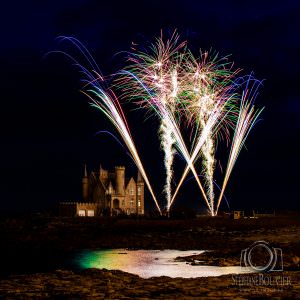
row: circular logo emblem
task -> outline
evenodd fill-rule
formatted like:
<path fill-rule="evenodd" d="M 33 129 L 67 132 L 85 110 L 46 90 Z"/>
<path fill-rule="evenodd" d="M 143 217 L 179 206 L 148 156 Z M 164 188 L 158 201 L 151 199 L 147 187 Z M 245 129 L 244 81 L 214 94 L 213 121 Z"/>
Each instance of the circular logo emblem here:
<path fill-rule="evenodd" d="M 265 272 L 271 270 L 274 266 L 277 260 L 277 256 L 275 251 L 271 248 L 267 242 L 263 241 L 258 241 L 254 243 L 247 250 L 246 254 L 244 257 L 244 264 L 250 267 L 254 270 L 258 272 Z"/>

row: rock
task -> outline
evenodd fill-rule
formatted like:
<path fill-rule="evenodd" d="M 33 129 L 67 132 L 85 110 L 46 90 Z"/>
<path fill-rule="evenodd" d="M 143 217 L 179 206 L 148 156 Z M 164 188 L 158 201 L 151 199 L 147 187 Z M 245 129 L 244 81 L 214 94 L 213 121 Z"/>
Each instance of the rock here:
<path fill-rule="evenodd" d="M 61 270 L 47 273 L 43 273 L 28 275 L 16 275 L 0 280 L 0 298 L 11 299 L 29 299 L 36 298 L 51 299 L 59 297 L 66 299 L 77 299 L 81 298 L 88 299 L 132 299 L 136 298 L 141 299 L 197 299 L 205 297 L 230 298 L 237 298 L 237 293 L 240 298 L 250 298 L 254 296 L 264 297 L 263 288 L 258 295 L 252 294 L 251 289 L 241 289 L 234 285 L 231 275 L 216 277 L 191 278 L 187 279 L 182 278 L 156 277 L 147 279 L 143 279 L 134 275 L 119 271 L 95 270 L 91 269 L 84 272 L 74 272 L 67 270 Z M 295 298 L 298 294 L 300 287 L 300 271 L 296 272 L 285 272 L 280 274 L 291 279 L 292 284 L 284 288 L 284 297 Z M 283 292 L 270 290 L 267 294 L 273 297 L 281 297 Z M 68 274 L 68 281 L 62 280 L 61 275 Z"/>

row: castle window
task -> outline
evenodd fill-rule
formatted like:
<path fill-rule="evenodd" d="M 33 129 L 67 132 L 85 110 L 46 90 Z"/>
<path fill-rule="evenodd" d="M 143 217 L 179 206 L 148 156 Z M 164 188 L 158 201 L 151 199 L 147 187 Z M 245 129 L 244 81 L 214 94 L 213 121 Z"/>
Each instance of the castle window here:
<path fill-rule="evenodd" d="M 94 217 L 94 210 L 87 210 L 87 216 L 92 217 Z"/>
<path fill-rule="evenodd" d="M 85 216 L 85 210 L 79 210 L 78 212 L 78 216 Z"/>
<path fill-rule="evenodd" d="M 139 199 L 138 203 L 138 207 L 142 206 L 141 205 L 141 201 Z"/>
<path fill-rule="evenodd" d="M 130 195 L 134 195 L 134 189 L 130 189 Z"/>
<path fill-rule="evenodd" d="M 141 189 L 140 185 L 137 189 L 137 194 L 140 195 L 141 195 Z"/>
<path fill-rule="evenodd" d="M 134 201 L 132 198 L 130 201 L 130 206 L 133 207 Z"/>

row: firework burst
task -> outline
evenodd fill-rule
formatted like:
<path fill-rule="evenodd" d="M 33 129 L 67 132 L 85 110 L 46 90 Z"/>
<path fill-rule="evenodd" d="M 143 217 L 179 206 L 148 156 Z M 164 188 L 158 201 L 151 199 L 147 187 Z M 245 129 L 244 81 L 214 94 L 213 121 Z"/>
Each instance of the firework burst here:
<path fill-rule="evenodd" d="M 76 62 L 86 79 L 83 93 L 88 96 L 92 104 L 102 112 L 111 122 L 120 134 L 149 189 L 157 208 L 161 211 L 139 156 L 121 105 L 119 101 L 132 102 L 140 109 L 151 113 L 158 118 L 160 123 L 158 133 L 162 150 L 164 154 L 164 165 L 166 172 L 164 190 L 166 197 L 165 207 L 168 213 L 187 175 L 191 170 L 201 191 L 204 200 L 211 215 L 217 215 L 233 167 L 249 133 L 253 127 L 262 111 L 255 109 L 254 104 L 260 82 L 254 79 L 252 75 L 245 77 L 239 77 L 240 69 L 235 69 L 227 57 L 219 57 L 218 53 L 200 52 L 199 57 L 195 57 L 188 48 L 186 42 L 179 42 L 179 35 L 175 33 L 165 41 L 162 36 L 152 45 L 147 50 L 139 51 L 135 49 L 127 58 L 126 66 L 121 70 L 110 76 L 110 80 L 104 80 L 97 66 L 86 49 L 77 40 L 70 38 L 71 42 L 80 49 L 89 63 L 91 71 Z M 223 182 L 216 202 L 216 193 L 214 189 L 216 166 L 221 164 L 217 157 L 217 148 L 220 143 L 231 147 Z M 173 170 L 174 159 L 177 152 L 186 162 L 186 166 L 174 191 L 172 194 Z M 190 139 L 186 141 L 183 137 L 183 131 L 187 132 Z M 197 175 L 196 167 L 201 169 L 201 175 Z M 118 98 L 113 90 L 119 93 Z M 108 82 L 110 87 L 104 86 Z"/>
<path fill-rule="evenodd" d="M 160 127 L 159 134 L 164 155 L 164 163 L 166 171 L 165 191 L 166 195 L 166 209 L 170 209 L 183 182 L 190 170 L 192 170 L 211 215 L 216 215 L 231 171 L 238 154 L 233 149 L 231 152 L 228 167 L 225 174 L 224 184 L 217 202 L 215 201 L 214 182 L 214 174 L 217 160 L 215 158 L 218 140 L 224 140 L 228 146 L 233 132 L 233 148 L 237 148 L 244 136 L 236 137 L 236 132 L 239 128 L 241 120 L 240 115 L 245 108 L 241 103 L 245 103 L 245 91 L 240 96 L 239 91 L 243 84 L 238 76 L 240 69 L 233 70 L 233 64 L 229 62 L 228 57 L 220 57 L 215 53 L 201 52 L 197 59 L 187 48 L 186 42 L 179 43 L 179 37 L 176 33 L 171 38 L 164 42 L 162 37 L 158 39 L 148 52 L 136 52 L 131 54 L 128 60 L 130 65 L 120 72 L 121 78 L 116 81 L 121 90 L 125 99 L 135 102 L 140 107 L 152 111 L 160 119 Z M 177 151 L 185 160 L 187 165 L 173 195 L 171 186 L 172 180 L 174 156 Z M 189 129 L 192 143 L 189 150 L 182 136 L 182 126 L 186 122 L 185 130 Z M 201 174 L 204 179 L 204 187 L 195 169 L 196 162 L 200 160 Z M 256 117 L 261 111 L 255 111 L 250 100 L 246 114 L 251 111 Z M 243 133 L 247 136 L 253 126 L 249 124 L 249 131 Z M 252 119 L 244 117 L 251 123 Z"/>

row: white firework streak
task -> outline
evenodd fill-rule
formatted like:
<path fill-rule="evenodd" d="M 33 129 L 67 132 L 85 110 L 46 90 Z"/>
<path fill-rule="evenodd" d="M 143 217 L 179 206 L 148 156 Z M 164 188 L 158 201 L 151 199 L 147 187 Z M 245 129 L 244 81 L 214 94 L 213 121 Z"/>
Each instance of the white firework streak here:
<path fill-rule="evenodd" d="M 251 97 L 249 101 L 247 101 L 247 97 L 248 91 L 243 93 L 240 108 L 239 114 L 232 143 L 229 157 L 228 161 L 225 175 L 221 191 L 214 214 L 217 215 L 220 204 L 227 184 L 231 173 L 236 161 L 239 154 L 251 130 L 257 121 L 257 120 L 263 109 L 256 110 L 252 104 L 254 100 L 255 96 Z"/>
<path fill-rule="evenodd" d="M 100 83 L 96 80 L 91 83 L 92 85 L 92 89 L 88 89 L 87 91 L 98 98 L 100 100 L 96 100 L 94 97 L 83 91 L 82 91 L 92 102 L 95 107 L 102 111 L 103 114 L 110 120 L 117 130 L 121 136 L 127 147 L 130 152 L 132 158 L 144 179 L 147 186 L 148 187 L 152 197 L 159 212 L 161 215 L 161 211 L 154 193 L 139 156 L 125 118 L 122 111 L 117 99 L 114 99 L 100 87 L 97 85 Z"/>
<path fill-rule="evenodd" d="M 166 172 L 166 179 L 164 191 L 166 193 L 167 207 L 167 211 L 169 211 L 171 202 L 171 184 L 173 172 L 173 168 L 172 168 L 174 157 L 175 152 L 174 147 L 175 140 L 174 138 L 173 129 L 168 122 L 164 119 L 163 119 L 161 123 L 160 129 L 161 135 L 161 145 L 163 149 L 165 157 L 164 159 L 164 163 Z"/>
<path fill-rule="evenodd" d="M 176 121 L 176 119 L 170 110 L 166 110 L 159 106 L 159 114 L 164 123 L 167 124 L 168 130 L 172 133 L 171 138 L 175 140 L 172 146 L 174 145 L 179 153 L 183 156 L 188 166 L 178 185 L 174 194 L 171 199 L 169 207 L 169 211 L 181 186 L 190 168 L 202 193 L 205 201 L 211 212 L 212 213 L 207 197 L 201 183 L 194 166 L 193 163 L 202 147 L 211 129 L 216 123 L 220 116 L 220 112 L 216 109 L 212 114 L 209 119 L 206 127 L 202 132 L 201 136 L 199 136 L 198 142 L 196 146 L 193 154 L 191 158 L 186 146 L 185 142 L 182 136 L 180 128 Z M 173 151 L 175 150 L 173 147 Z M 172 158 L 174 154 L 173 152 Z"/>
<path fill-rule="evenodd" d="M 187 165 L 184 171 L 171 200 L 171 205 L 172 205 L 182 184 L 186 177 L 190 169 L 191 169 L 196 180 L 202 192 L 205 201 L 210 211 L 211 215 L 214 215 L 214 211 L 211 206 L 200 182 L 196 171 L 194 166 L 194 162 L 197 158 L 204 144 L 207 140 L 208 135 L 212 132 L 212 130 L 216 125 L 220 119 L 222 110 L 224 103 L 221 103 L 221 101 L 218 101 L 215 106 L 205 126 L 202 130 L 199 136 L 195 147 L 191 155 L 188 152 L 183 141 L 180 142 L 181 139 L 179 135 L 177 135 L 176 141 L 179 142 L 180 151 L 185 159 L 187 163 Z"/>
<path fill-rule="evenodd" d="M 171 205 L 171 199 L 172 191 L 171 186 L 173 174 L 173 165 L 175 152 L 174 145 L 176 141 L 174 134 L 174 129 L 173 122 L 169 122 L 169 118 L 171 115 L 174 119 L 174 113 L 176 105 L 175 102 L 175 98 L 177 97 L 178 87 L 177 77 L 177 73 L 176 69 L 171 72 L 171 90 L 169 95 L 163 96 L 161 98 L 162 108 L 161 106 L 162 116 L 160 128 L 161 144 L 164 154 L 164 162 L 166 173 L 166 180 L 164 190 L 166 197 L 167 206 L 166 207 L 168 213 Z M 163 88 L 160 90 L 164 90 Z"/>
<path fill-rule="evenodd" d="M 212 213 L 214 210 L 214 199 L 213 180 L 215 161 L 214 156 L 215 150 L 213 137 L 212 133 L 213 127 L 207 135 L 206 141 L 205 141 L 201 150 L 203 163 L 203 173 L 205 180 L 205 185 L 207 190 L 208 200 L 210 204 L 210 208 Z M 209 108 L 211 104 L 210 102 L 212 101 L 211 97 L 206 95 L 205 97 L 200 98 L 199 102 L 200 106 L 198 120 L 200 124 L 200 129 L 205 128 L 206 124 L 207 115 L 211 114 Z"/>
<path fill-rule="evenodd" d="M 205 184 L 207 189 L 208 199 L 210 203 L 211 210 L 213 211 L 214 209 L 214 199 L 213 180 L 214 168 L 215 164 L 214 153 L 214 143 L 213 138 L 211 132 L 207 135 L 207 139 L 204 144 L 202 148 L 203 161 L 203 165 L 205 169 L 204 174 L 206 180 Z"/>

